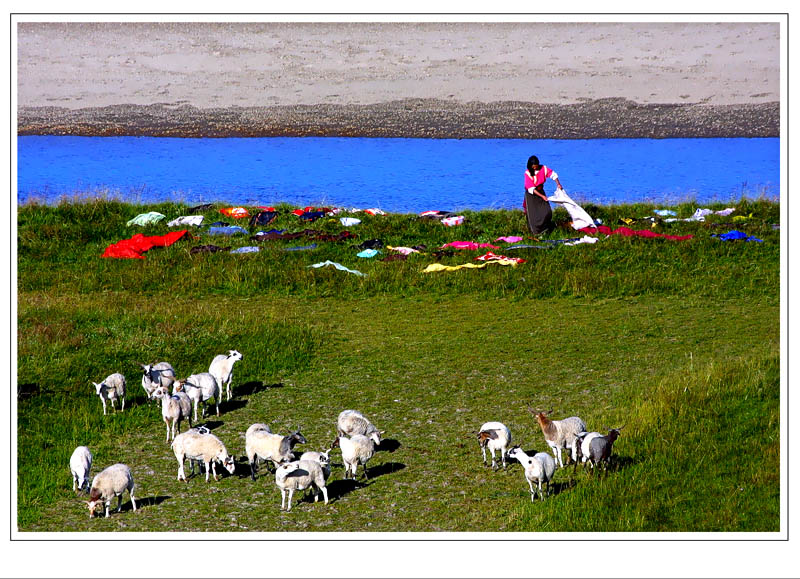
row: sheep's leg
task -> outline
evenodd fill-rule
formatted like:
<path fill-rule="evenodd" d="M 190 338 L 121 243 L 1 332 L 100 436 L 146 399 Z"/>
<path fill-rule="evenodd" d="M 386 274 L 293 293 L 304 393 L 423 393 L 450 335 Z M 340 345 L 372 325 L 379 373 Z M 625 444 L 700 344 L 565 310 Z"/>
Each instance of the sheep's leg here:
<path fill-rule="evenodd" d="M 110 398 L 110 402 L 112 407 L 112 411 L 115 413 L 116 412 L 115 403 L 116 398 Z"/>
<path fill-rule="evenodd" d="M 178 474 L 178 481 L 182 480 L 186 483 L 186 478 L 184 468 L 184 463 L 183 458 L 181 458 L 180 463 Z M 194 472 L 191 473 L 194 474 Z M 192 466 L 193 468 L 193 463 Z"/>
<path fill-rule="evenodd" d="M 328 502 L 328 498 L 327 487 L 325 486 L 323 486 L 321 490 L 322 490 L 324 498 L 324 502 L 327 506 Z"/>
<path fill-rule="evenodd" d="M 210 481 L 209 480 L 209 474 L 210 470 L 209 467 L 209 463 L 204 461 L 205 468 L 206 472 L 206 482 Z M 215 481 L 216 479 L 216 473 L 214 473 L 215 475 Z"/>
<path fill-rule="evenodd" d="M 198 402 L 196 398 L 193 402 L 194 410 L 194 421 L 197 422 L 197 418 Z"/>
<path fill-rule="evenodd" d="M 124 412 L 125 400 L 124 396 L 122 399 L 121 397 L 121 412 Z"/>
<path fill-rule="evenodd" d="M 169 426 L 169 422 L 167 418 L 165 418 L 164 421 L 165 421 L 166 429 L 166 442 L 169 443 L 169 433 L 170 431 Z"/>
<path fill-rule="evenodd" d="M 286 489 L 281 489 L 281 510 L 284 510 L 285 506 L 284 508 L 286 493 Z"/>
<path fill-rule="evenodd" d="M 118 505 L 116 511 L 116 512 L 120 512 L 121 511 L 122 501 L 122 493 L 121 493 L 117 496 L 118 500 Z"/>
<path fill-rule="evenodd" d="M 215 396 L 216 415 L 218 418 L 219 416 L 219 396 Z"/>
<path fill-rule="evenodd" d="M 502 461 L 503 469 L 506 469 L 506 447 L 502 447 L 500 450 L 501 457 Z"/>
<path fill-rule="evenodd" d="M 73 492 L 75 492 L 77 488 L 77 478 L 73 473 Z"/>
<path fill-rule="evenodd" d="M 481 447 L 483 459 L 483 463 L 485 467 L 487 465 L 486 454 L 486 449 L 485 447 Z"/>
<path fill-rule="evenodd" d="M 254 457 L 253 458 L 250 462 L 251 472 L 251 477 L 254 482 L 256 480 L 257 464 L 257 459 L 258 458 Z"/>
<path fill-rule="evenodd" d="M 351 471 L 353 480 L 356 480 L 357 478 L 357 469 L 358 463 L 356 462 L 357 463 L 351 465 Z"/>
<path fill-rule="evenodd" d="M 490 446 L 490 450 L 492 461 L 491 466 L 493 470 L 496 470 L 497 468 L 495 457 L 495 449 L 491 447 Z"/>
<path fill-rule="evenodd" d="M 217 461 L 213 460 L 211 462 L 211 468 L 215 482 L 219 480 L 216 472 L 216 462 Z"/>
<path fill-rule="evenodd" d="M 136 505 L 135 498 L 133 494 L 133 488 L 130 488 L 129 490 L 129 494 L 133 509 L 134 513 L 135 512 L 137 508 Z"/>
<path fill-rule="evenodd" d="M 106 404 L 105 399 L 101 398 L 101 401 L 103 405 L 103 409 L 104 417 L 107 413 Z"/>
<path fill-rule="evenodd" d="M 110 507 L 111 499 L 108 499 L 108 500 L 104 502 L 105 510 L 105 516 L 107 519 L 110 515 Z"/>
<path fill-rule="evenodd" d="M 294 489 L 290 488 L 288 491 L 287 512 L 291 511 L 292 504 L 292 500 Z"/>
<path fill-rule="evenodd" d="M 367 466 L 365 462 L 364 465 L 363 464 L 365 479 L 367 480 L 369 479 L 368 475 Z"/>
<path fill-rule="evenodd" d="M 540 499 L 541 500 L 543 501 L 544 499 L 544 495 L 542 489 L 541 477 L 538 481 L 538 491 Z"/>

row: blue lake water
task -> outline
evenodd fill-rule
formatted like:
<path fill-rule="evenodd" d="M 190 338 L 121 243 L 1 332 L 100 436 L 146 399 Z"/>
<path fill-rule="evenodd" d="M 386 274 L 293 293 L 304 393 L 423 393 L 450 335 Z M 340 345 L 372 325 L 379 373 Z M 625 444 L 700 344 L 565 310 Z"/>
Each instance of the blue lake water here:
<path fill-rule="evenodd" d="M 18 202 L 55 202 L 65 196 L 106 196 L 134 202 L 183 201 L 192 204 L 221 201 L 235 205 L 272 205 L 283 202 L 299 206 L 324 205 L 365 208 L 377 207 L 390 212 L 414 213 L 432 209 L 441 210 L 519 208 L 522 201 L 523 175 L 527 158 L 535 153 L 544 164 L 556 170 L 565 189 L 578 203 L 610 204 L 644 202 L 667 204 L 694 200 L 701 204 L 759 197 L 779 199 L 780 147 L 779 138 L 729 139 L 498 140 L 326 138 L 241 138 L 205 139 L 130 137 L 23 136 L 17 138 Z M 549 181 L 546 190 L 550 193 L 556 186 Z"/>

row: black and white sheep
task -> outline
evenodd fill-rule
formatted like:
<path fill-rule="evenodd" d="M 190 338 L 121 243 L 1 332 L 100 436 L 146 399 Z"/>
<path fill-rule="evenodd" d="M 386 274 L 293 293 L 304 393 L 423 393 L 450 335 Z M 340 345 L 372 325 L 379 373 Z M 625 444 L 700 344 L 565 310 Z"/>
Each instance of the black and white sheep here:
<path fill-rule="evenodd" d="M 73 452 L 70 458 L 70 469 L 73 480 L 73 491 L 79 490 L 83 491 L 85 486 L 88 491 L 89 483 L 89 479 L 93 457 L 87 446 L 78 446 Z"/>
<path fill-rule="evenodd" d="M 209 373 L 213 375 L 217 381 L 220 389 L 225 385 L 226 391 L 226 400 L 230 401 L 232 394 L 232 389 L 233 367 L 236 362 L 243 359 L 242 354 L 235 350 L 229 350 L 228 355 L 218 355 L 213 358 L 209 368 Z"/>
<path fill-rule="evenodd" d="M 219 417 L 220 389 L 216 379 L 211 373 L 194 374 L 183 380 L 175 380 L 174 385 L 174 391 L 184 391 L 194 403 L 194 421 L 197 422 L 197 409 L 199 404 L 203 403 L 202 416 L 205 417 L 206 407 L 206 402 L 213 397 L 215 401 L 216 409 L 216 415 Z"/>
<path fill-rule="evenodd" d="M 344 410 L 339 415 L 337 421 L 337 432 L 338 436 L 351 436 L 358 434 L 366 436 L 370 438 L 374 441 L 376 446 L 380 445 L 381 440 L 380 436 L 385 431 L 380 431 L 362 414 L 355 410 Z"/>
<path fill-rule="evenodd" d="M 554 460 L 548 453 L 542 452 L 536 453 L 532 456 L 527 455 L 520 447 L 516 446 L 508 452 L 509 456 L 519 461 L 524 466 L 524 475 L 529 485 L 531 496 L 531 501 L 535 501 L 536 491 L 534 487 L 534 482 L 537 483 L 540 499 L 544 501 L 544 495 L 542 489 L 542 482 L 546 484 L 547 495 L 550 495 L 550 484 L 556 469 L 556 465 Z"/>
<path fill-rule="evenodd" d="M 578 434 L 586 431 L 586 426 L 583 420 L 576 416 L 571 417 L 560 420 L 551 420 L 547 415 L 552 413 L 552 410 L 545 412 L 529 409 L 536 417 L 538 423 L 544 435 L 545 440 L 550 447 L 558 463 L 559 467 L 563 467 L 562 455 L 561 449 L 574 450 L 574 441 Z M 573 453 L 572 460 L 576 460 L 576 456 Z"/>
<path fill-rule="evenodd" d="M 598 435 L 591 438 L 588 442 L 581 445 L 582 452 L 585 452 L 586 458 L 592 467 L 598 467 L 602 464 L 606 471 L 610 462 L 614 442 L 617 440 L 623 427 L 607 429 L 608 435 Z"/>
<path fill-rule="evenodd" d="M 121 411 L 124 412 L 126 383 L 125 378 L 121 373 L 113 373 L 107 377 L 104 381 L 99 384 L 92 382 L 95 388 L 97 394 L 100 398 L 103 405 L 103 411 L 106 416 L 106 400 L 110 401 L 112 406 L 112 410 L 116 411 L 115 405 L 115 401 L 121 399 Z"/>
<path fill-rule="evenodd" d="M 261 428 L 254 429 L 252 425 L 246 434 L 246 453 L 251 469 L 251 479 L 256 480 L 257 464 L 257 459 L 272 461 L 276 469 L 282 464 L 294 461 L 293 449 L 296 444 L 303 444 L 307 442 L 301 433 L 299 429 L 285 436 L 269 432 Z"/>
<path fill-rule="evenodd" d="M 309 460 L 300 460 L 279 466 L 276 470 L 275 481 L 281 492 L 281 511 L 285 508 L 287 512 L 291 511 L 293 492 L 297 490 L 314 489 L 314 503 L 318 502 L 319 492 L 323 494 L 325 504 L 329 504 L 325 477 L 322 466 L 317 461 Z M 288 501 L 286 500 L 288 490 Z"/>
<path fill-rule="evenodd" d="M 105 510 L 105 517 L 109 517 L 110 504 L 113 497 L 118 497 L 118 503 L 117 512 L 121 511 L 122 495 L 127 489 L 129 493 L 134 512 L 136 508 L 134 493 L 134 482 L 129 466 L 119 463 L 108 467 L 94 477 L 89 494 L 88 508 L 90 517 L 94 516 L 97 505 L 104 504 Z"/>
<path fill-rule="evenodd" d="M 167 362 L 159 362 L 155 364 L 139 364 L 142 368 L 143 372 L 142 381 L 142 386 L 146 393 L 147 399 L 153 400 L 152 395 L 156 388 L 161 387 L 169 388 L 175 380 L 175 372 L 173 367 Z"/>
<path fill-rule="evenodd" d="M 213 473 L 214 481 L 218 480 L 216 469 L 216 462 L 220 462 L 225 469 L 232 475 L 235 471 L 235 459 L 228 454 L 225 446 L 220 439 L 203 427 L 196 429 L 192 429 L 175 437 L 172 444 L 172 448 L 179 465 L 178 480 L 187 481 L 184 469 L 184 462 L 187 457 L 191 461 L 197 461 L 204 463 L 206 474 L 206 482 L 209 482 L 209 472 Z M 192 472 L 194 475 L 194 466 L 192 462 Z"/>
<path fill-rule="evenodd" d="M 492 460 L 491 465 L 493 469 L 497 468 L 495 457 L 495 450 L 499 450 L 502 462 L 503 468 L 506 468 L 506 458 L 507 449 L 510 445 L 512 438 L 509 428 L 500 422 L 487 422 L 482 425 L 477 436 L 482 452 L 484 466 L 487 464 L 486 455 L 486 448 L 490 451 Z"/>

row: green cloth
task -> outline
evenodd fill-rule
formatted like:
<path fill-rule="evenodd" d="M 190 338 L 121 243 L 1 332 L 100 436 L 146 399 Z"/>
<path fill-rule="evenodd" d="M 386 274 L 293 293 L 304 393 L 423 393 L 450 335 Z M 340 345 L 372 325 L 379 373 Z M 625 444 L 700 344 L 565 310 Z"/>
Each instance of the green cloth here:
<path fill-rule="evenodd" d="M 166 216 L 157 212 L 150 212 L 138 215 L 134 218 L 126 223 L 128 227 L 134 224 L 144 226 L 156 223 L 161 220 L 166 218 Z"/>

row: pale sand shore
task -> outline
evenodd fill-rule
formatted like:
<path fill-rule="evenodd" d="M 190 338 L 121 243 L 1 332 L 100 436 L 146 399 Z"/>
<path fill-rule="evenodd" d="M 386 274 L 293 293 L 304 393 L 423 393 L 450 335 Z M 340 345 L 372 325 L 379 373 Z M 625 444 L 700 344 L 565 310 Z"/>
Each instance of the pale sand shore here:
<path fill-rule="evenodd" d="M 652 136 L 775 136 L 779 128 L 780 72 L 779 24 L 775 23 L 144 23 L 20 23 L 18 27 L 18 100 L 20 133 L 217 135 L 328 134 L 383 136 L 543 137 Z"/>

